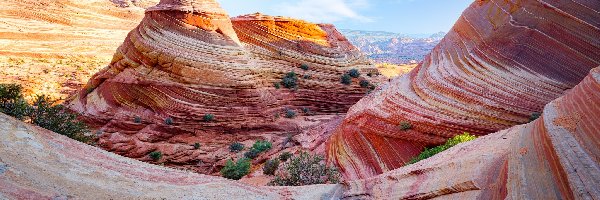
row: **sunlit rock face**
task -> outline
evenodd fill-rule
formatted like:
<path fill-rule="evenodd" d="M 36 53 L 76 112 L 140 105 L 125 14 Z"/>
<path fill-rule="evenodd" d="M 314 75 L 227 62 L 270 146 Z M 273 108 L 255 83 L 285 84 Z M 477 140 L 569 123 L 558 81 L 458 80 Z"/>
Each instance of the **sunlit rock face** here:
<path fill-rule="evenodd" d="M 349 179 L 370 177 L 402 166 L 426 146 L 442 144 L 449 137 L 466 132 L 478 135 L 483 135 L 528 122 L 531 115 L 536 112 L 541 112 L 544 105 L 562 95 L 581 81 L 592 68 L 600 65 L 600 28 L 598 14 L 600 3 L 595 1 L 505 1 L 475 1 L 462 15 L 453 28 L 424 61 L 411 73 L 395 79 L 360 101 L 350 109 L 345 120 L 337 129 L 327 143 L 328 161 L 339 166 Z M 403 130 L 398 126 L 403 122 L 413 125 L 411 129 Z"/>
<path fill-rule="evenodd" d="M 316 25 L 303 22 L 303 26 L 309 27 L 318 34 L 294 35 L 294 40 L 303 44 L 301 48 L 287 49 L 287 43 L 261 37 L 268 32 L 278 31 L 301 32 L 304 27 L 289 26 L 282 29 L 264 29 L 265 33 L 258 32 L 246 33 L 240 38 L 227 13 L 214 1 L 163 1 L 147 10 L 145 18 L 128 36 L 116 52 L 110 65 L 93 76 L 83 90 L 70 102 L 69 107 L 81 114 L 98 129 L 99 146 L 125 156 L 150 161 L 148 154 L 154 151 L 162 151 L 165 164 L 189 167 L 201 173 L 217 173 L 223 162 L 231 157 L 228 147 L 232 142 L 265 139 L 281 142 L 271 134 L 275 132 L 283 132 L 298 126 L 294 120 L 282 120 L 288 110 L 292 110 L 300 116 L 304 107 L 313 115 L 343 113 L 366 93 L 367 89 L 359 86 L 359 80 L 372 78 L 353 79 L 353 84 L 347 86 L 340 83 L 340 77 L 350 69 L 357 68 L 366 74 L 375 68 L 330 25 Z M 297 73 L 297 88 L 287 89 L 282 84 L 278 90 L 273 83 L 279 83 L 286 74 L 293 71 Z M 250 46 L 249 37 L 256 37 L 256 44 L 268 45 L 277 50 L 260 50 L 258 45 Z M 301 64 L 308 64 L 309 70 L 301 69 Z M 206 115 L 214 116 L 213 120 L 205 120 Z M 195 149 L 195 143 L 200 143 L 203 148 Z"/>
<path fill-rule="evenodd" d="M 596 68 L 583 81 L 564 96 L 546 105 L 542 117 L 534 122 L 517 126 L 482 137 L 474 141 L 460 144 L 429 159 L 367 179 L 349 182 L 343 199 L 429 199 L 433 198 L 448 199 L 593 199 L 600 196 L 600 139 L 600 124 L 597 120 L 600 116 L 600 68 Z"/>

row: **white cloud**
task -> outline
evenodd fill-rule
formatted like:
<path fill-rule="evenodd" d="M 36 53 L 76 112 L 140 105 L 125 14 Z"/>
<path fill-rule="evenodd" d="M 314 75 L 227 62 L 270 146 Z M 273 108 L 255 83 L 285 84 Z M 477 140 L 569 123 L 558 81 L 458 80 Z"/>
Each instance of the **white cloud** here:
<path fill-rule="evenodd" d="M 278 14 L 291 17 L 304 19 L 313 22 L 317 22 L 332 23 L 344 20 L 357 20 L 363 22 L 371 22 L 371 19 L 358 13 L 358 10 L 369 6 L 368 0 L 301 0 L 296 2 L 286 2 L 278 4 L 276 7 Z"/>

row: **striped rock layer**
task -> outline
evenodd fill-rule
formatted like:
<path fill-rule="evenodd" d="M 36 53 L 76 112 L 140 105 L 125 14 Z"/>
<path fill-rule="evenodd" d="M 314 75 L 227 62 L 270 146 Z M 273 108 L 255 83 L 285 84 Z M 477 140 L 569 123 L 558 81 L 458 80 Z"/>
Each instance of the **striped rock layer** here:
<path fill-rule="evenodd" d="M 564 96 L 546 105 L 542 117 L 534 122 L 494 133 L 454 147 L 433 157 L 415 164 L 385 173 L 375 177 L 347 183 L 347 189 L 343 195 L 345 199 L 497 199 L 598 199 L 600 195 L 600 124 L 597 120 L 600 116 L 600 68 L 596 68 L 583 81 Z"/>
<path fill-rule="evenodd" d="M 73 140 L 41 128 L 32 126 L 0 113 L 0 178 L 0 199 L 308 199 L 336 199 L 335 195 L 341 195 L 341 187 L 337 185 L 318 185 L 302 187 L 260 187 L 247 185 L 219 177 L 215 177 L 153 165 L 117 155 Z"/>
<path fill-rule="evenodd" d="M 402 166 L 425 147 L 444 143 L 449 137 L 466 132 L 478 135 L 484 135 L 516 125 L 528 122 L 531 115 L 542 110 L 543 106 L 580 82 L 590 70 L 600 64 L 600 2 L 584 0 L 566 1 L 559 0 L 529 1 L 511 1 L 489 0 L 474 2 L 463 14 L 449 33 L 415 70 L 394 80 L 360 101 L 350 109 L 345 120 L 329 140 L 327 146 L 328 160 L 341 168 L 348 179 L 370 177 Z M 412 125 L 412 129 L 404 130 L 398 126 L 404 122 Z"/>
<path fill-rule="evenodd" d="M 293 110 L 300 115 L 303 107 L 315 114 L 330 114 L 346 112 L 348 108 L 364 96 L 366 89 L 360 87 L 356 78 L 349 87 L 340 83 L 340 77 L 350 69 L 356 68 L 366 72 L 373 69 L 354 47 L 330 25 L 316 25 L 290 19 L 291 26 L 263 26 L 250 20 L 245 20 L 233 26 L 229 17 L 216 1 L 185 1 L 163 0 L 157 5 L 148 9 L 145 16 L 136 29 L 131 31 L 114 56 L 110 65 L 93 76 L 85 87 L 70 103 L 70 108 L 80 113 L 99 129 L 99 146 L 128 157 L 149 160 L 148 153 L 159 150 L 164 154 L 162 163 L 200 167 L 199 172 L 212 173 L 219 171 L 213 164 L 228 159 L 228 147 L 231 142 L 262 138 L 262 133 L 286 130 L 295 125 L 281 125 L 279 116 L 283 117 L 288 109 Z M 292 71 L 298 73 L 298 89 L 274 88 L 274 83 L 281 81 L 285 74 Z M 204 121 L 204 115 L 214 114 L 214 121 Z M 204 147 L 199 150 L 194 148 L 194 143 L 200 143 Z M 311 69 L 301 70 L 301 64 L 307 64 Z M 301 34 L 307 26 L 312 32 Z M 302 44 L 297 47 L 291 44 Z M 211 154 L 219 151 L 219 155 Z"/>

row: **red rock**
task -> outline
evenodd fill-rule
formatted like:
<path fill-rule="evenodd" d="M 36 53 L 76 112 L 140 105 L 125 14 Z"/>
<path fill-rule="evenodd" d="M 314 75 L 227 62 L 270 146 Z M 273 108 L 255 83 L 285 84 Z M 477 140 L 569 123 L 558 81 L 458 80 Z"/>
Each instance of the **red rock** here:
<path fill-rule="evenodd" d="M 477 1 L 466 10 L 450 32 L 421 64 L 410 73 L 394 80 L 360 101 L 350 109 L 345 120 L 328 142 L 328 160 L 342 169 L 347 178 L 352 179 L 370 177 L 402 166 L 425 147 L 443 143 L 447 138 L 466 132 L 478 135 L 483 135 L 527 122 L 532 113 L 541 111 L 544 105 L 562 95 L 582 80 L 592 67 L 600 66 L 600 28 L 597 13 L 600 9 L 598 2 L 580 0 L 571 2 L 549 1 Z M 397 126 L 405 121 L 412 125 L 412 129 L 403 131 Z"/>
<path fill-rule="evenodd" d="M 294 110 L 298 115 L 302 115 L 302 108 L 308 108 L 312 114 L 327 115 L 346 112 L 348 108 L 363 97 L 367 89 L 359 87 L 357 78 L 351 86 L 340 84 L 340 77 L 350 69 L 357 68 L 366 73 L 376 69 L 331 25 L 317 25 L 298 20 L 277 18 L 269 21 L 256 18 L 269 16 L 251 15 L 235 18 L 233 26 L 229 17 L 216 1 L 210 0 L 185 1 L 163 0 L 157 5 L 148 9 L 145 17 L 128 36 L 116 52 L 110 65 L 93 76 L 85 87 L 69 104 L 70 108 L 82 114 L 101 133 L 98 146 L 121 155 L 150 162 L 148 154 L 154 151 L 162 151 L 164 160 L 159 161 L 171 166 L 178 166 L 209 174 L 216 173 L 228 158 L 241 156 L 229 153 L 228 146 L 235 141 L 246 142 L 251 146 L 253 140 L 267 139 L 279 145 L 289 130 L 294 130 L 304 122 L 282 119 L 287 108 Z M 287 72 L 298 72 L 298 90 L 275 89 L 274 83 L 280 82 Z M 204 122 L 205 114 L 214 114 L 214 121 Z M 301 64 L 309 64 L 309 70 L 301 70 Z M 201 149 L 194 149 L 195 142 L 201 144 Z M 274 26 L 264 26 L 260 23 L 274 24 Z M 280 35 L 293 36 L 282 39 Z M 136 118 L 141 119 L 141 123 L 135 123 Z M 306 27 L 311 32 L 304 32 Z M 377 80 L 367 77 L 362 79 Z"/>
<path fill-rule="evenodd" d="M 534 122 L 518 126 L 482 137 L 476 140 L 458 145 L 426 160 L 367 179 L 348 182 L 343 197 L 354 199 L 428 199 L 436 198 L 447 199 L 593 199 L 600 196 L 600 124 L 597 120 L 600 116 L 600 68 L 596 68 L 583 81 L 564 96 L 546 105 L 542 117 Z"/>

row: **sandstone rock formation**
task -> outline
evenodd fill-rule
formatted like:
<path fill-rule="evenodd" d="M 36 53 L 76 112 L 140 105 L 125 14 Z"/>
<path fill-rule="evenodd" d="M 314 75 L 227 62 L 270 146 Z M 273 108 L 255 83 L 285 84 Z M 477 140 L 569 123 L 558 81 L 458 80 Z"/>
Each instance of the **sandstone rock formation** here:
<path fill-rule="evenodd" d="M 600 64 L 600 28 L 598 15 L 600 4 L 596 1 L 509 1 L 490 0 L 475 2 L 466 10 L 450 32 L 421 64 L 410 73 L 394 80 L 360 101 L 350 109 L 345 120 L 328 141 L 328 160 L 341 168 L 349 179 L 370 177 L 402 166 L 426 146 L 441 144 L 449 137 L 466 132 L 483 135 L 527 122 L 532 114 L 541 111 L 543 106 L 580 82 L 590 70 Z M 412 129 L 403 130 L 398 126 L 404 122 L 412 125 Z"/>
<path fill-rule="evenodd" d="M 302 187 L 256 187 L 218 177 L 214 177 L 162 167 L 119 156 L 103 150 L 77 142 L 68 138 L 37 127 L 33 127 L 17 120 L 0 113 L 0 181 L 0 199 L 308 199 L 334 199 L 341 194 L 341 187 L 337 185 L 318 185 Z"/>
<path fill-rule="evenodd" d="M 424 161 L 370 178 L 347 183 L 347 189 L 343 196 L 348 199 L 431 199 L 435 198 L 446 199 L 595 199 L 600 198 L 600 124 L 597 120 L 600 116 L 600 68 L 596 68 L 583 81 L 564 96 L 546 105 L 543 116 L 534 122 L 518 126 L 482 137 L 474 141 L 461 144 Z"/>
<path fill-rule="evenodd" d="M 347 86 L 340 83 L 340 77 L 350 69 L 356 68 L 366 73 L 376 69 L 331 25 L 318 25 L 296 20 L 253 15 L 236 18 L 234 27 L 226 12 L 215 1 L 209 0 L 185 1 L 163 0 L 157 5 L 146 10 L 146 15 L 137 28 L 131 31 L 116 53 L 110 65 L 93 76 L 83 90 L 70 103 L 70 108 L 81 113 L 98 129 L 99 145 L 106 149 L 128 157 L 149 160 L 148 154 L 153 151 L 162 151 L 165 159 L 161 161 L 169 165 L 182 165 L 204 173 L 218 172 L 218 166 L 231 157 L 227 148 L 233 141 L 248 141 L 265 138 L 274 140 L 285 137 L 286 132 L 299 126 L 293 121 L 281 119 L 289 109 L 300 115 L 306 107 L 313 115 L 343 113 L 366 93 L 367 89 L 359 86 L 359 79 L 353 79 L 354 83 Z M 297 73 L 297 89 L 276 88 L 273 83 L 279 83 L 286 74 L 293 71 Z M 214 115 L 214 120 L 205 120 L 205 115 Z M 301 69 L 302 64 L 309 65 L 309 70 Z M 199 149 L 194 148 L 195 142 L 203 146 Z M 367 76 L 360 78 L 376 81 Z M 273 132 L 282 133 L 277 137 Z"/>

